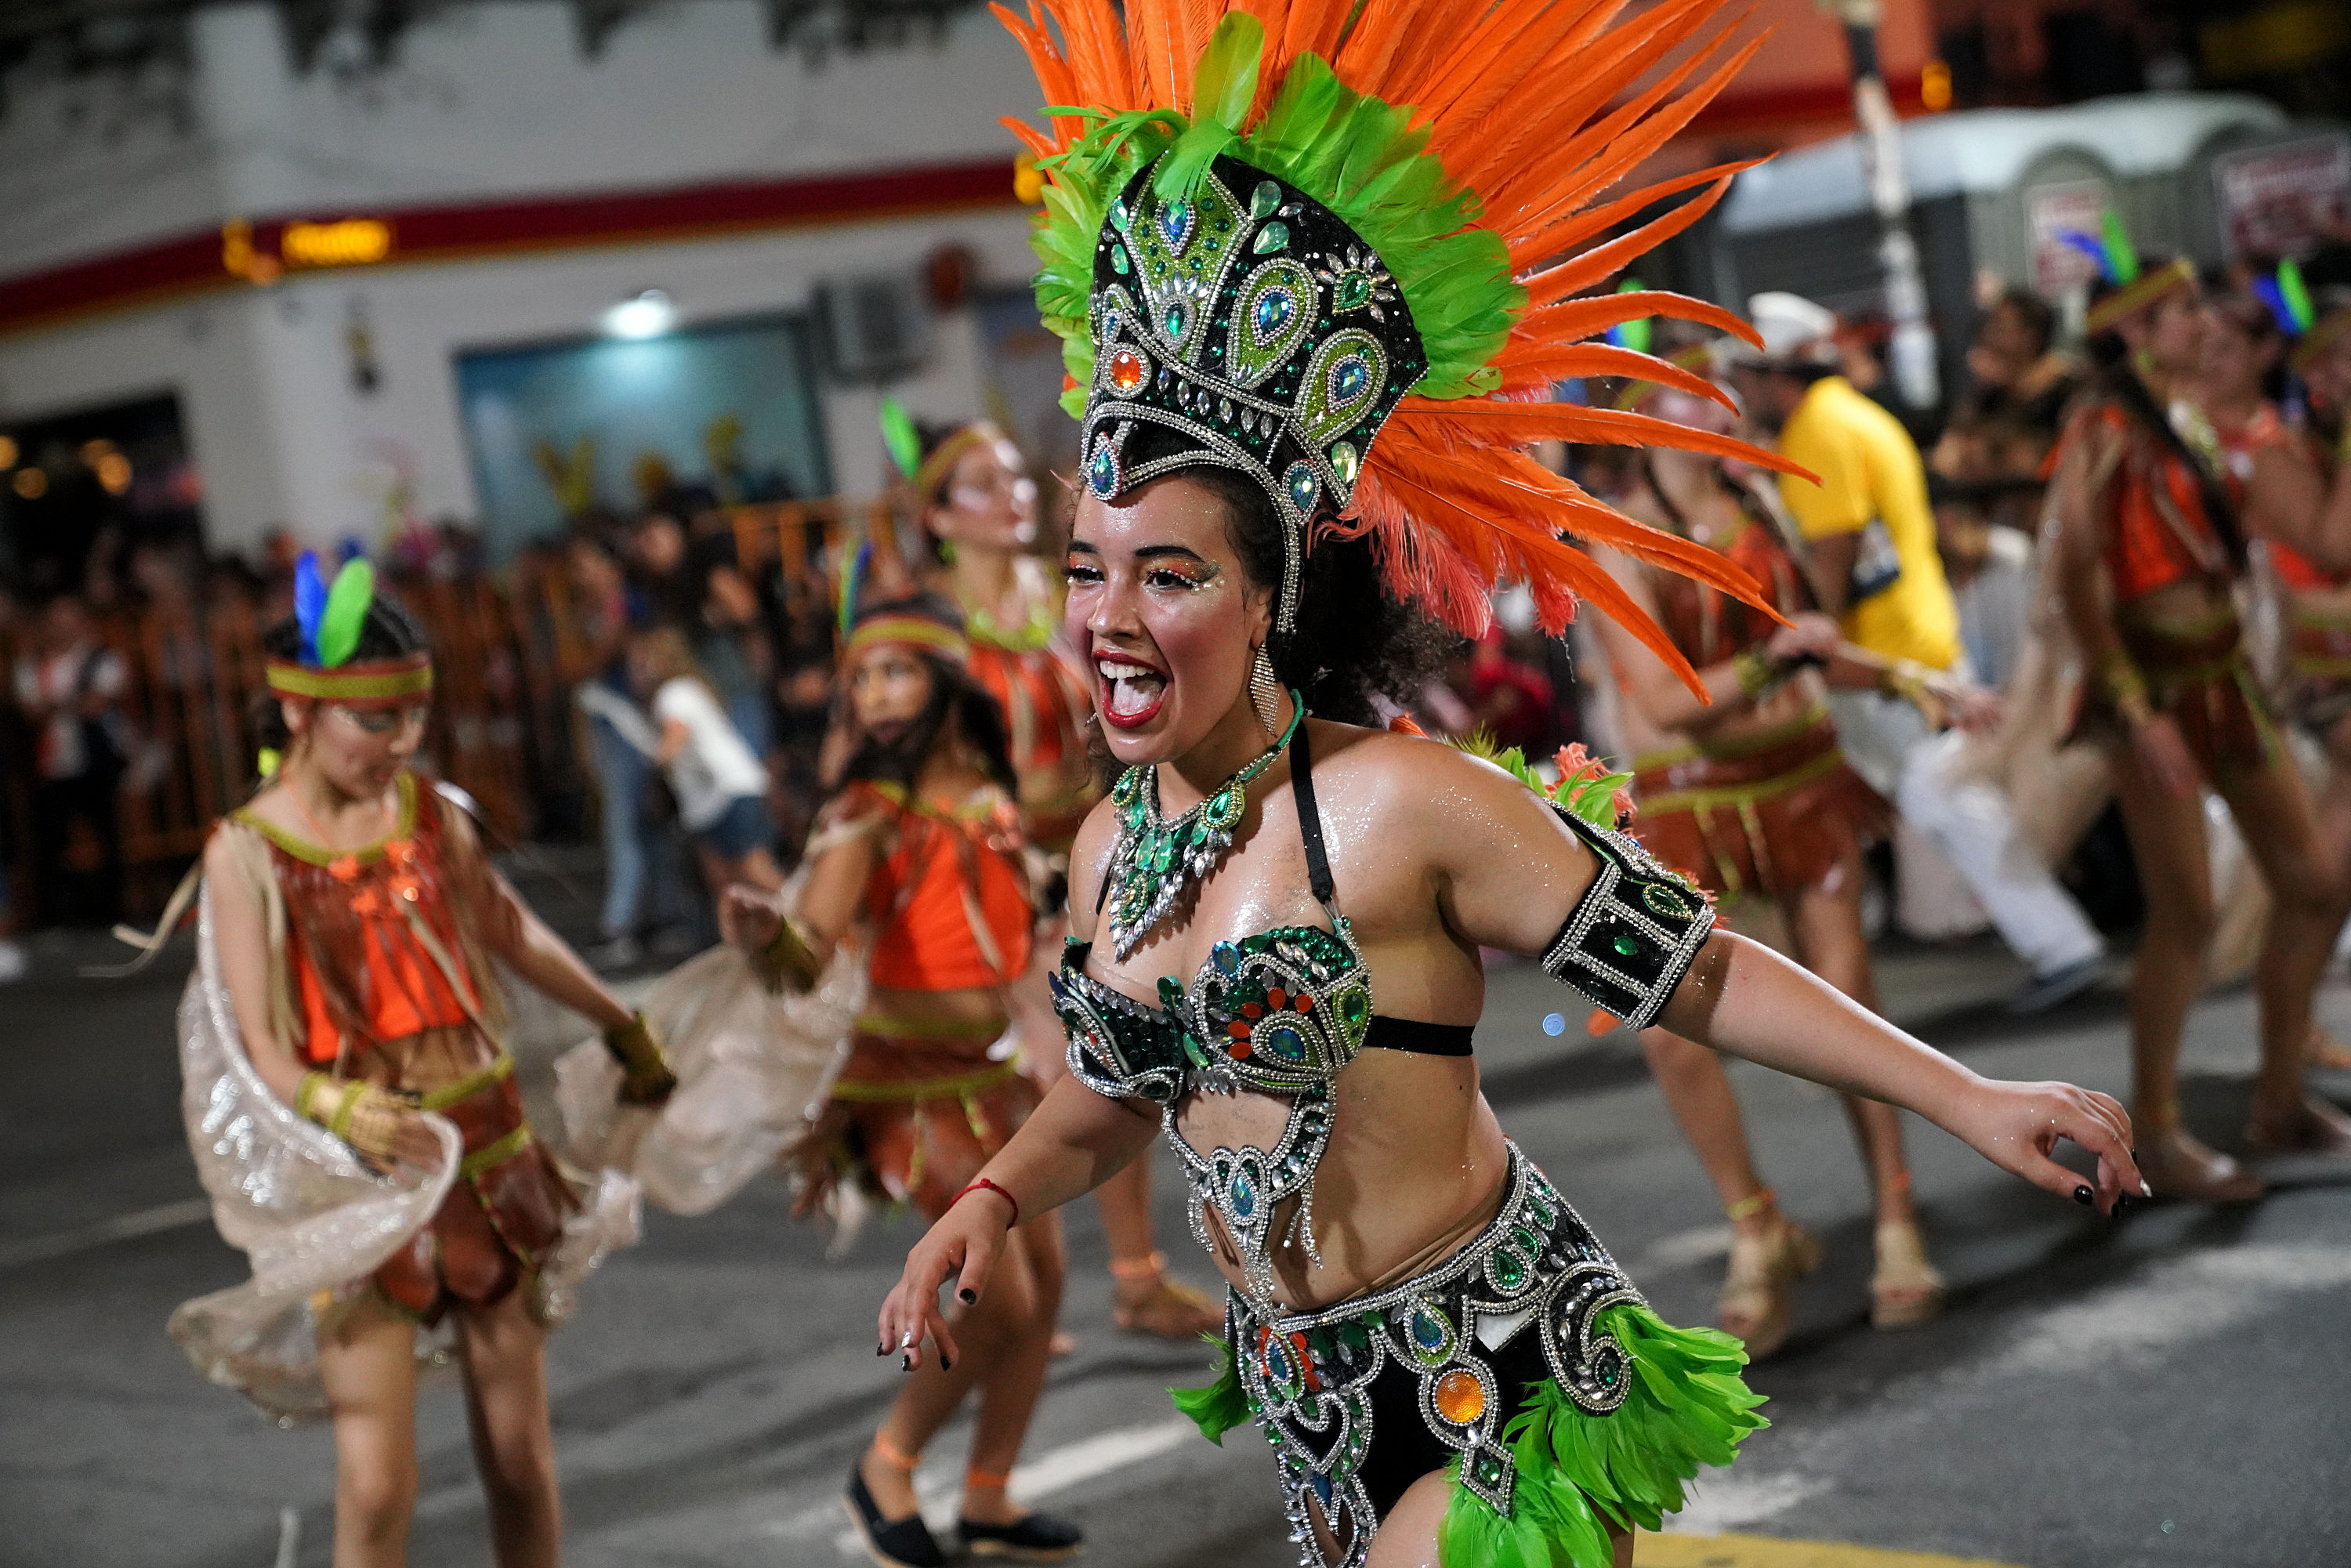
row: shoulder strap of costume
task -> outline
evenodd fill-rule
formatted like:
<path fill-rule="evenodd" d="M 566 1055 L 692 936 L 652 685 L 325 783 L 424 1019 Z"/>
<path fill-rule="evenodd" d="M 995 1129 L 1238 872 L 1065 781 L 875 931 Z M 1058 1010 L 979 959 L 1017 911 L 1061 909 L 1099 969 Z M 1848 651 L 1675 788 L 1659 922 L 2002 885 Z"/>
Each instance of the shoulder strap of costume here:
<path fill-rule="evenodd" d="M 1323 831 L 1312 785 L 1310 725 L 1301 717 L 1292 742 L 1292 787 L 1308 867 L 1311 887 L 1316 899 L 1336 916 L 1334 882 L 1329 866 Z"/>

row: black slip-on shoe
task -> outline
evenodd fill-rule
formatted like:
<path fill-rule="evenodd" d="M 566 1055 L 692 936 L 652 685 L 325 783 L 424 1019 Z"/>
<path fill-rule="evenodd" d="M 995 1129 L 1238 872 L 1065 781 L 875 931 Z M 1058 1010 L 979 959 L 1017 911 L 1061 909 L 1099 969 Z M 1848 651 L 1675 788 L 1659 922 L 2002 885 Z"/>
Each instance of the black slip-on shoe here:
<path fill-rule="evenodd" d="M 880 1568 L 943 1568 L 947 1560 L 919 1512 L 896 1521 L 885 1521 L 862 1479 L 861 1466 L 853 1464 L 843 1503 L 865 1552 Z"/>
<path fill-rule="evenodd" d="M 1042 1512 L 1031 1512 L 1010 1524 L 987 1524 L 961 1519 L 957 1526 L 966 1550 L 974 1556 L 992 1557 L 1017 1562 L 1047 1563 L 1067 1560 L 1078 1554 L 1083 1545 L 1082 1531 L 1062 1519 Z"/>

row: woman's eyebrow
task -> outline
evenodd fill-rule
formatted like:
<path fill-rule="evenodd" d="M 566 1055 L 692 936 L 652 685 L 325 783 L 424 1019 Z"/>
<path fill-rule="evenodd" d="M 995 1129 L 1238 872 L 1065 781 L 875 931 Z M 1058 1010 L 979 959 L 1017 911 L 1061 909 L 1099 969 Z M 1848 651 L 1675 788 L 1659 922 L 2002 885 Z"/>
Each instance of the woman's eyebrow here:
<path fill-rule="evenodd" d="M 1140 547 L 1134 553 L 1136 559 L 1143 559 L 1179 557 L 1205 565 L 1209 564 L 1205 557 L 1186 547 L 1176 543 Z"/>
<path fill-rule="evenodd" d="M 1065 549 L 1071 553 L 1084 553 L 1097 555 L 1101 553 L 1098 548 L 1090 542 L 1081 539 L 1071 538 Z"/>

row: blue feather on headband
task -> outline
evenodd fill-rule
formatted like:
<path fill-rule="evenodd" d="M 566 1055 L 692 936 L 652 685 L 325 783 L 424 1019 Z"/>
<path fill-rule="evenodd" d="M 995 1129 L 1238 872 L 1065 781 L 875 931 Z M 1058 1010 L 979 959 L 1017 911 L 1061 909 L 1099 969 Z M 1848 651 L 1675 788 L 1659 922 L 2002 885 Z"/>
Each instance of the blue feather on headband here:
<path fill-rule="evenodd" d="M 293 589 L 294 610 L 301 642 L 300 655 L 302 664 L 315 668 L 319 664 L 319 636 L 329 595 L 315 551 L 304 551 L 296 563 Z"/>

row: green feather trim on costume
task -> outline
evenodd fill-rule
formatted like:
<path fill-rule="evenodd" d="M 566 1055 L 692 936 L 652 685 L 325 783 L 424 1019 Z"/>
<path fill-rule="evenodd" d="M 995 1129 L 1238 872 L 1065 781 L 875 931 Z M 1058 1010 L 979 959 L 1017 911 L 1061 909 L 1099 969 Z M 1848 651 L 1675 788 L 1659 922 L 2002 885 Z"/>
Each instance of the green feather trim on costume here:
<path fill-rule="evenodd" d="M 1598 1327 L 1616 1337 L 1631 1359 L 1635 1380 L 1623 1405 L 1604 1416 L 1579 1411 L 1552 1379 L 1529 1384 L 1529 1402 L 1504 1431 L 1517 1469 L 1510 1516 L 1504 1517 L 1457 1481 L 1438 1536 L 1440 1561 L 1449 1568 L 1607 1568 L 1613 1560 L 1608 1530 L 1656 1529 L 1664 1516 L 1683 1507 L 1683 1486 L 1702 1465 L 1729 1465 L 1745 1435 L 1770 1423 L 1754 1411 L 1762 1401 L 1738 1375 L 1747 1357 L 1738 1341 L 1716 1330 L 1671 1328 L 1644 1306 L 1625 1302 L 1604 1311 Z"/>
<path fill-rule="evenodd" d="M 879 423 L 885 448 L 893 462 L 905 478 L 913 479 L 920 468 L 922 456 L 920 434 L 911 415 L 896 398 L 886 395 L 880 401 Z"/>
<path fill-rule="evenodd" d="M 1202 1336 L 1217 1345 L 1218 1356 L 1217 1377 L 1207 1385 L 1195 1388 L 1170 1388 L 1170 1398 L 1179 1411 L 1197 1425 L 1203 1436 L 1220 1446 L 1224 1433 L 1249 1422 L 1254 1417 L 1228 1346 L 1214 1336 Z"/>
<path fill-rule="evenodd" d="M 1458 749 L 1500 768 L 1538 795 L 1570 810 L 1593 824 L 1614 830 L 1620 819 L 1618 796 L 1633 779 L 1631 772 L 1608 773 L 1601 763 L 1583 755 L 1580 747 L 1565 748 L 1560 753 L 1561 775 L 1556 782 L 1548 781 L 1528 763 L 1520 747 L 1500 748 L 1490 732 L 1481 728 L 1449 742 Z"/>
<path fill-rule="evenodd" d="M 375 576 L 373 568 L 365 559 L 353 559 L 340 570 L 330 588 L 320 619 L 317 643 L 320 667 L 332 669 L 344 664 L 355 652 L 365 619 L 374 596 Z"/>
<path fill-rule="evenodd" d="M 1230 12 L 1220 22 L 1203 52 L 1196 80 L 1196 121 L 1169 109 L 1111 115 L 1097 106 L 1049 106 L 1048 116 L 1088 120 L 1086 133 L 1060 156 L 1039 162 L 1053 172 L 1031 242 L 1041 264 L 1035 288 L 1045 324 L 1065 339 L 1065 367 L 1075 384 L 1061 400 L 1072 416 L 1081 413 L 1094 368 L 1090 308 L 1095 246 L 1112 199 L 1134 173 L 1174 149 L 1154 183 L 1163 198 L 1188 193 L 1217 156 L 1227 152 L 1297 187 L 1347 224 L 1376 253 L 1401 293 L 1421 340 L 1428 368 L 1410 391 L 1431 400 L 1481 395 L 1497 390 L 1499 374 L 1492 366 L 1526 302 L 1525 290 L 1512 277 L 1502 236 L 1477 225 L 1481 211 L 1475 194 L 1451 181 L 1408 105 L 1393 105 L 1346 88 L 1320 56 L 1298 56 L 1259 123 L 1235 137 L 1256 89 L 1264 40 L 1260 24 L 1246 12 Z"/>

